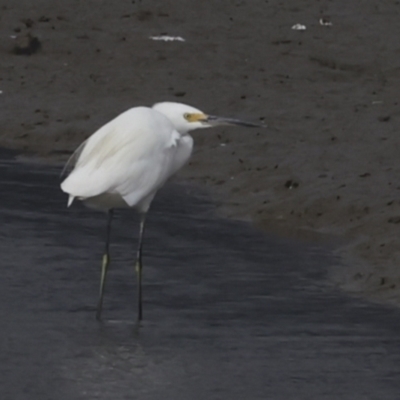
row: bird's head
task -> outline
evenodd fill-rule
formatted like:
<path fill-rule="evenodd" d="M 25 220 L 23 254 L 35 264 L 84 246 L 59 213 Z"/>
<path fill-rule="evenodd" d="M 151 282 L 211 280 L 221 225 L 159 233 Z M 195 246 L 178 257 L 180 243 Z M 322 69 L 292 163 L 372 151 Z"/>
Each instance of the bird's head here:
<path fill-rule="evenodd" d="M 222 125 L 236 125 L 250 127 L 265 127 L 267 126 L 230 118 L 220 117 L 206 114 L 203 112 L 191 106 L 180 103 L 170 102 L 164 102 L 153 105 L 153 109 L 163 114 L 171 121 L 175 128 L 179 133 L 184 134 L 192 130 Z"/>

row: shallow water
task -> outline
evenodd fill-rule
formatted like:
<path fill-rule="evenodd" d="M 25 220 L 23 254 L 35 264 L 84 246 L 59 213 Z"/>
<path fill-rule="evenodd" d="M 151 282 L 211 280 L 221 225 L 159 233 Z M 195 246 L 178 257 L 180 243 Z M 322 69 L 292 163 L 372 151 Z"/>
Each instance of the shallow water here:
<path fill-rule="evenodd" d="M 0 227 L 1 243 L 0 316 L 1 320 L 0 385 L 3 399 L 186 399 L 350 399 L 399 399 L 400 346 L 399 331 L 400 311 L 350 299 L 323 282 L 326 270 L 334 261 L 327 249 L 268 237 L 245 224 L 219 219 L 213 213 L 213 206 L 192 187 L 170 185 L 158 196 L 148 220 L 145 245 L 144 272 L 144 322 L 139 331 L 135 330 L 136 306 L 133 260 L 138 230 L 137 217 L 131 212 L 117 212 L 112 235 L 112 260 L 104 305 L 104 321 L 100 324 L 94 319 L 106 219 L 105 215 L 85 209 L 78 204 L 66 210 L 67 197 L 59 191 L 59 169 L 17 163 L 8 158 L 0 162 L 1 183 L 0 210 L 2 223 Z"/>

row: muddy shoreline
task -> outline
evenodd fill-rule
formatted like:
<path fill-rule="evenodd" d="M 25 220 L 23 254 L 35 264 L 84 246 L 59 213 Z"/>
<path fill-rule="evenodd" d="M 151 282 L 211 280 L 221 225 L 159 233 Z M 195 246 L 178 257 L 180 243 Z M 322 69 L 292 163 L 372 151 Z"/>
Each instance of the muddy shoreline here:
<path fill-rule="evenodd" d="M 337 251 L 344 263 L 331 271 L 334 282 L 349 291 L 400 305 L 400 241 L 398 233 L 400 218 L 398 146 L 397 126 L 399 122 L 398 99 L 399 64 L 398 59 L 400 27 L 398 23 L 400 6 L 391 2 L 356 1 L 318 4 L 312 1 L 267 2 L 247 1 L 192 3 L 182 0 L 167 1 L 157 5 L 146 5 L 139 2 L 108 3 L 69 1 L 12 2 L 2 0 L 2 26 L 0 98 L 2 109 L 0 146 L 18 150 L 22 158 L 34 156 L 47 162 L 63 162 L 77 145 L 104 123 L 130 107 L 165 100 L 185 102 L 211 113 L 267 121 L 269 130 L 220 129 L 208 132 L 194 132 L 195 150 L 191 163 L 177 177 L 207 187 L 219 203 L 223 214 L 231 218 L 245 219 L 273 233 L 304 238 L 319 232 L 342 244 Z M 30 55 L 15 52 L 16 41 L 22 42 L 29 34 L 41 43 Z M 148 37 L 163 34 L 182 36 L 186 42 L 151 41 Z M 292 30 L 295 23 L 305 24 L 306 31 Z M 320 18 L 330 21 L 333 25 L 320 25 Z"/>

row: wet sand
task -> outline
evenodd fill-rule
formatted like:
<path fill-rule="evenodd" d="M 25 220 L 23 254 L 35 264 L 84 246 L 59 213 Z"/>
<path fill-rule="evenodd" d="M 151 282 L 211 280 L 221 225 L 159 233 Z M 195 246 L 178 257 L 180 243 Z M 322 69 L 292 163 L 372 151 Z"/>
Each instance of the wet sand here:
<path fill-rule="evenodd" d="M 138 332 L 133 325 L 136 313 L 133 259 L 137 236 L 137 218 L 133 212 L 117 212 L 112 233 L 111 260 L 102 324 L 94 320 L 105 226 L 105 215 L 75 205 L 70 210 L 65 207 L 65 196 L 58 189 L 60 168 L 17 163 L 1 155 L 0 172 L 2 178 L 0 204 L 0 245 L 2 272 L 0 283 L 0 316 L 3 323 L 0 332 L 0 386 L 3 399 L 24 400 L 82 399 L 119 400 L 137 398 L 145 400 L 267 399 L 287 399 L 353 400 L 376 399 L 397 400 L 400 388 L 399 337 L 400 311 L 396 308 L 373 305 L 347 296 L 326 283 L 326 273 L 336 261 L 329 248 L 266 236 L 244 223 L 219 218 L 215 214 L 215 207 L 203 193 L 187 185 L 168 185 L 158 196 L 148 220 L 144 259 L 144 321 Z"/>
<path fill-rule="evenodd" d="M 23 157 L 38 156 L 49 162 L 61 162 L 86 137 L 107 121 L 130 107 L 165 100 L 186 102 L 211 113 L 265 120 L 270 127 L 267 131 L 222 129 L 194 134 L 196 147 L 192 162 L 179 174 L 180 178 L 210 188 L 224 215 L 253 222 L 271 233 L 314 240 L 317 232 L 338 244 L 342 262 L 331 268 L 331 277 L 341 288 L 377 299 L 399 304 L 399 237 L 400 205 L 397 178 L 399 174 L 396 126 L 398 122 L 398 70 L 399 4 L 388 1 L 323 2 L 305 1 L 220 1 L 194 2 L 177 0 L 158 3 L 42 0 L 38 2 L 1 0 L 2 23 L 0 100 L 2 109 L 0 146 L 17 149 Z M 29 34 L 40 42 L 31 55 L 16 54 L 15 47 Z M 149 36 L 161 34 L 184 37 L 185 42 L 162 42 L 149 40 Z M 295 23 L 306 24 L 306 31 L 291 30 Z M 331 22 L 331 26 L 320 25 L 321 17 Z"/>

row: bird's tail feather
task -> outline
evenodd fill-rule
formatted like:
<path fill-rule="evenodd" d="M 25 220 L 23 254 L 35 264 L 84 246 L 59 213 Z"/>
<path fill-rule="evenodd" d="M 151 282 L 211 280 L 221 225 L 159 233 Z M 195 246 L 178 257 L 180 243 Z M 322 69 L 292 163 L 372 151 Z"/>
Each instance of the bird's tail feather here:
<path fill-rule="evenodd" d="M 70 207 L 75 197 L 71 195 L 69 195 L 67 206 L 68 207 Z"/>

